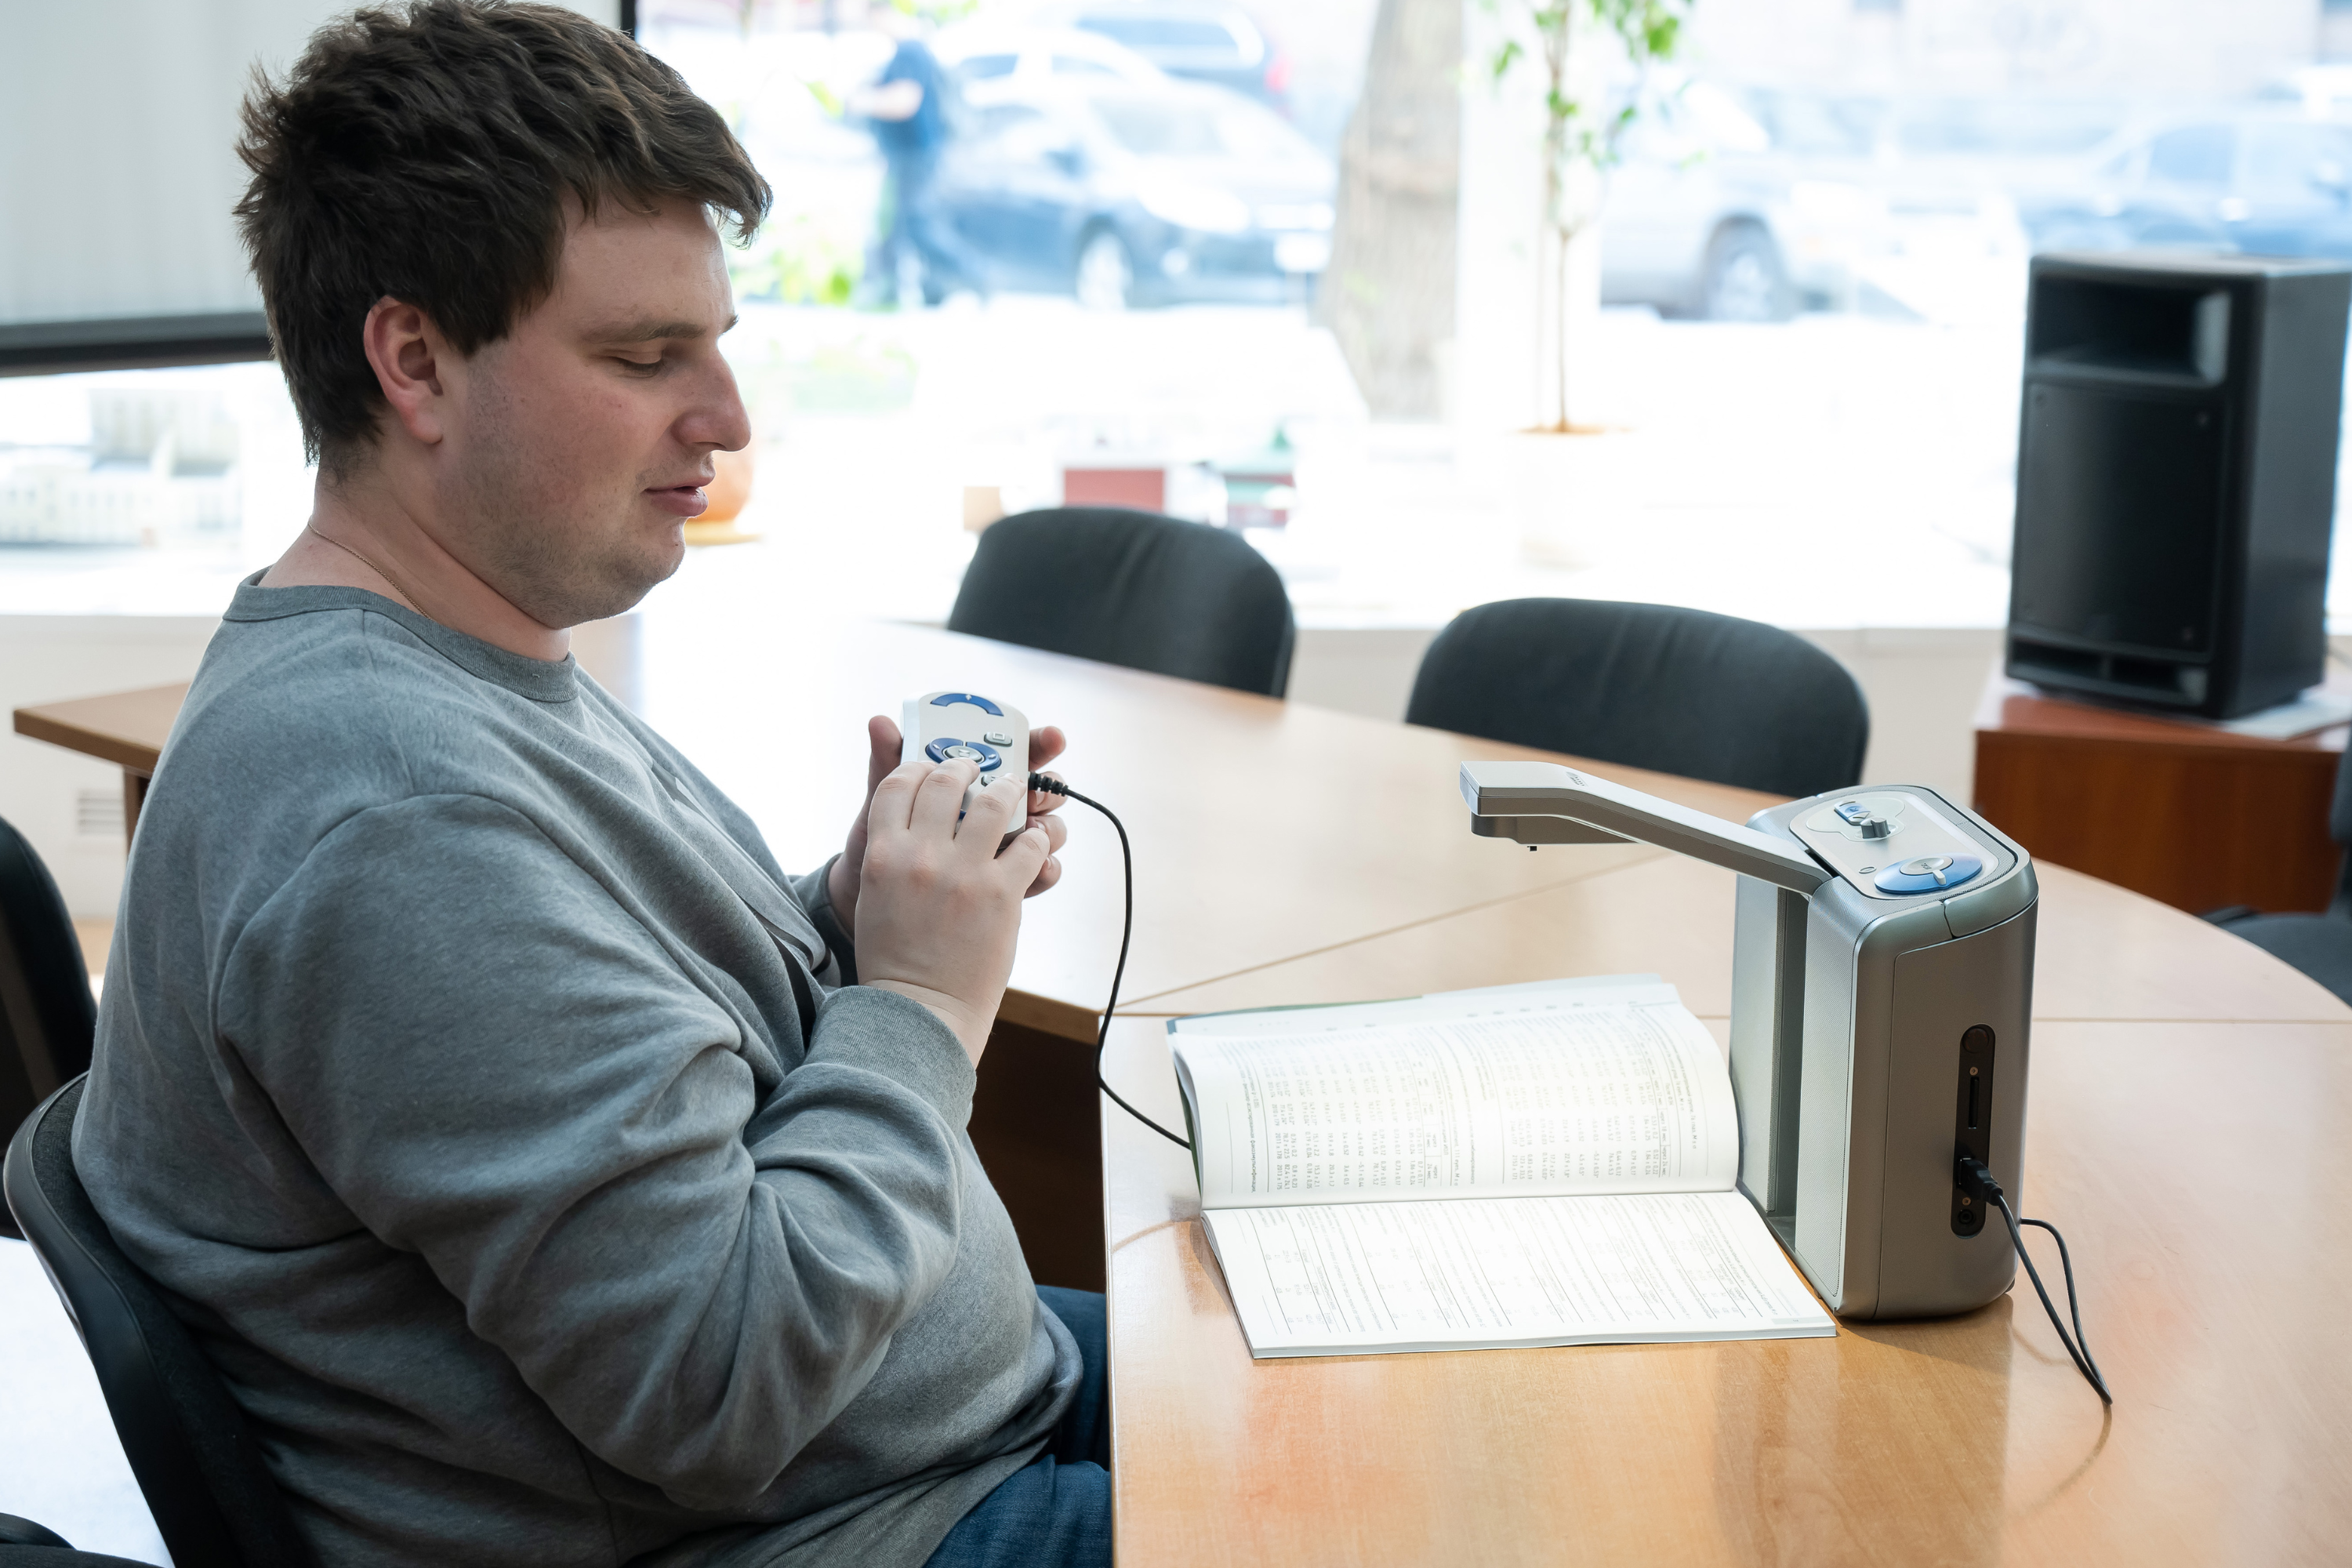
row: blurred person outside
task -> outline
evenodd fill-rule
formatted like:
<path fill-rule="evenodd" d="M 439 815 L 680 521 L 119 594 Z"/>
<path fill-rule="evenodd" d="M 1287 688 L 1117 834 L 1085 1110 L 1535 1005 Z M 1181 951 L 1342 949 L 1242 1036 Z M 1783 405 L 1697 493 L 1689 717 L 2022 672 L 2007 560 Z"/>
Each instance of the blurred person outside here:
<path fill-rule="evenodd" d="M 897 48 L 876 81 L 850 95 L 847 109 L 867 121 L 887 164 L 882 232 L 868 258 L 867 288 L 878 300 L 898 301 L 903 256 L 910 247 L 920 263 L 925 302 L 937 303 L 961 287 L 984 297 L 989 293 L 985 265 L 957 235 L 935 198 L 935 182 L 941 153 L 953 132 L 946 73 L 921 35 L 926 25 L 900 0 L 878 9 L 880 27 L 897 40 Z"/>

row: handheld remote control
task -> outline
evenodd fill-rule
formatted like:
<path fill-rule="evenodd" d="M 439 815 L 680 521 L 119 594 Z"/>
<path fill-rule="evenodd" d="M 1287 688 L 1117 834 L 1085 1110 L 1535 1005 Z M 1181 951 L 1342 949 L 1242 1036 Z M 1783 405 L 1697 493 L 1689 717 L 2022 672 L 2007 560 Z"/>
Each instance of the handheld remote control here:
<path fill-rule="evenodd" d="M 964 759 L 979 764 L 980 774 L 966 792 L 962 810 L 969 811 L 982 791 L 1013 791 L 1011 834 L 1025 827 L 1026 783 L 1029 772 L 1028 725 L 1024 715 L 1016 709 L 975 693 L 941 691 L 906 700 L 902 720 L 902 763 L 922 758 L 936 763 Z"/>

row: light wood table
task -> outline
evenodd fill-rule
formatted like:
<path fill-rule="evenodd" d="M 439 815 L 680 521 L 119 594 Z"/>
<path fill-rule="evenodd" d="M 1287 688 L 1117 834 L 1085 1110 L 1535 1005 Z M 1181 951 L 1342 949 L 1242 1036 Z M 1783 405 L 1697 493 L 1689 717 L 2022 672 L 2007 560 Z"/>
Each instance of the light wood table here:
<path fill-rule="evenodd" d="M 2341 1345 L 2342 1302 L 2351 1287 L 2352 1009 L 2250 944 L 2144 898 L 2050 867 L 2043 886 L 2021 1212 L 2058 1223 L 2074 1248 L 2087 1333 L 2118 1400 L 2111 1419 L 2064 1356 L 2026 1281 L 1990 1308 L 1944 1321 L 1843 1325 L 1834 1340 L 1480 1352 L 1251 1362 L 1199 1219 L 1188 1157 L 1104 1102 L 1118 1559 L 1122 1565 L 1883 1564 L 2326 1563 L 2352 1554 L 2352 1361 Z M 1582 973 L 1662 972 L 1725 1040 L 1731 942 L 1731 878 L 1665 858 L 1623 867 L 1149 1001 L 1159 1013 L 1379 997 Z M 1180 1116 L 1161 1020 L 1118 1024 L 1106 1073 L 1148 1113 Z M 1510 852 L 1458 826 L 1464 862 Z"/>

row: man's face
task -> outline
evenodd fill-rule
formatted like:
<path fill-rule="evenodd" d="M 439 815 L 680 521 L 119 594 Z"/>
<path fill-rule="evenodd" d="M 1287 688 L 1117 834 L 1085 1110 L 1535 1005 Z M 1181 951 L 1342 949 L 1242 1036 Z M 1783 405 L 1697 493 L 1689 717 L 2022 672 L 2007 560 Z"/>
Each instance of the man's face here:
<path fill-rule="evenodd" d="M 527 616 L 554 629 L 623 612 L 676 571 L 683 557 L 682 523 L 705 509 L 700 487 L 713 478 L 712 452 L 745 447 L 751 432 L 735 382 L 716 342 L 735 318 L 719 239 L 702 210 L 673 200 L 649 215 L 606 204 L 593 222 L 573 217 L 551 295 L 447 376 L 454 393 L 436 486 L 434 523 L 445 548 Z"/>

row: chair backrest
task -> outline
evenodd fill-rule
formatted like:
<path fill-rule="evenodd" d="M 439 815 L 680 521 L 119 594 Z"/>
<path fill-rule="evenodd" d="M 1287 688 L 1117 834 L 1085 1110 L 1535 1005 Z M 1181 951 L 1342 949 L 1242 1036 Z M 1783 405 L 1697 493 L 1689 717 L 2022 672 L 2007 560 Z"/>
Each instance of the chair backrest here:
<path fill-rule="evenodd" d="M 88 1078 L 80 1076 L 44 1101 L 10 1141 L 0 1179 L 7 1203 L 58 1290 L 86 1346 L 128 1459 L 176 1568 L 277 1568 L 312 1561 L 262 1459 L 257 1441 L 221 1377 L 157 1287 L 118 1247 L 79 1180 L 71 1157 L 72 1122 Z"/>
<path fill-rule="evenodd" d="M 89 1068 L 97 1015 L 81 951 L 58 889 L 30 844 L 10 825 L 0 819 L 0 1136 L 14 1131 L 41 1100 Z M 16 1234 L 0 1215 L 0 1234 Z"/>
<path fill-rule="evenodd" d="M 1286 691 L 1296 625 L 1280 575 L 1238 534 L 1202 524 L 1119 508 L 1065 508 L 1030 511 L 997 521 L 982 534 L 948 622 L 949 629 L 1253 692 L 1279 696 Z"/>
<path fill-rule="evenodd" d="M 1676 606 L 1533 597 L 1481 605 L 1463 613 L 1440 633 L 1423 658 L 1406 716 L 1412 723 L 1785 795 L 1808 795 L 1858 784 L 1870 728 L 1866 702 L 1853 678 L 1835 658 L 1795 635 L 1764 624 Z"/>

